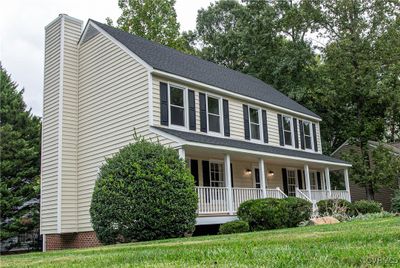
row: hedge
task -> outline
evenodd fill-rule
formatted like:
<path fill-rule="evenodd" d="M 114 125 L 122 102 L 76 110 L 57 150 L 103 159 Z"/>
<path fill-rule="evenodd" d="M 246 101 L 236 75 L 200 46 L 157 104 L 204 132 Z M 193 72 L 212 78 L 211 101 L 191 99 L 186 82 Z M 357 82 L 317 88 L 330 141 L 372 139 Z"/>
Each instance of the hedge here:
<path fill-rule="evenodd" d="M 239 206 L 238 213 L 239 219 L 249 223 L 250 230 L 254 231 L 257 230 L 264 230 L 281 228 L 298 226 L 299 223 L 310 218 L 312 211 L 312 204 L 305 200 L 294 197 L 288 197 L 290 198 L 280 199 L 271 198 L 252 200 L 246 201 Z"/>
<path fill-rule="evenodd" d="M 194 230 L 197 205 L 197 197 L 194 187 L 194 179 L 184 162 L 180 159 L 176 150 L 165 147 L 157 143 L 153 143 L 137 138 L 136 143 L 130 144 L 122 149 L 112 157 L 106 160 L 105 164 L 101 167 L 94 189 L 90 211 L 93 227 L 99 240 L 105 244 L 179 237 Z"/>
<path fill-rule="evenodd" d="M 353 203 L 352 202 L 351 208 L 352 206 L 353 215 L 365 214 L 374 213 L 378 213 L 382 211 L 382 204 L 378 202 L 370 200 L 360 200 Z"/>
<path fill-rule="evenodd" d="M 249 230 L 249 225 L 246 221 L 236 220 L 237 221 L 228 222 L 221 225 L 219 229 L 219 233 L 222 234 L 228 234 L 239 233 L 248 232 Z"/>

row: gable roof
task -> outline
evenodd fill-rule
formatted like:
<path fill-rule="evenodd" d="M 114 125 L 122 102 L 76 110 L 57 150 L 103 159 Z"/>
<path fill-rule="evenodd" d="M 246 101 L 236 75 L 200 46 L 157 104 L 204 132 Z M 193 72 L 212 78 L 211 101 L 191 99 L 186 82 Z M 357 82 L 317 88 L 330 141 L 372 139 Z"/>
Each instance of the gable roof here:
<path fill-rule="evenodd" d="M 144 61 L 155 69 L 161 71 L 227 90 L 234 93 L 242 95 L 288 109 L 320 119 L 320 117 L 314 113 L 264 82 L 254 77 L 225 67 L 176 50 L 168 47 L 131 34 L 93 20 L 88 20 L 99 27 L 118 41 Z"/>
<path fill-rule="evenodd" d="M 290 156 L 288 157 L 307 159 L 319 161 L 329 162 L 333 164 L 346 166 L 350 166 L 351 164 L 343 160 L 324 155 L 323 154 L 307 152 L 303 151 L 284 148 L 265 144 L 258 144 L 251 142 L 238 140 L 227 138 L 223 138 L 200 134 L 192 132 L 182 131 L 172 129 L 163 127 L 152 127 L 155 129 L 166 133 L 174 136 L 187 142 L 191 142 L 211 145 L 222 146 L 246 150 L 263 153 L 285 156 Z"/>

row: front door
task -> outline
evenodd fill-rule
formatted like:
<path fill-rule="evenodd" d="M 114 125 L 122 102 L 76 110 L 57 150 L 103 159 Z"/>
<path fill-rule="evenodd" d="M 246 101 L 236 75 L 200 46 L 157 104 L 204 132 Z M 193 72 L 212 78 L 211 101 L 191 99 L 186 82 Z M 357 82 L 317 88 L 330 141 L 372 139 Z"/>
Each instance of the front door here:
<path fill-rule="evenodd" d="M 261 188 L 260 179 L 260 175 L 259 168 L 254 168 L 254 176 L 255 184 L 255 188 Z"/>
<path fill-rule="evenodd" d="M 287 180 L 288 192 L 288 196 L 295 196 L 296 194 L 296 189 L 297 185 L 296 183 L 297 179 L 296 174 L 296 170 L 292 169 L 287 169 Z"/>

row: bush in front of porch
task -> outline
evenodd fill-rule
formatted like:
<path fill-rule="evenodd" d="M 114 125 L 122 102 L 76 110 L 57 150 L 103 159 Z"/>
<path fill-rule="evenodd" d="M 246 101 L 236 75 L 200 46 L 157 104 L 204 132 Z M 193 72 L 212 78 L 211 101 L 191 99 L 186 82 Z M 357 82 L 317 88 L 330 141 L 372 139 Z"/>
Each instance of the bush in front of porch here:
<path fill-rule="evenodd" d="M 311 217 L 312 209 L 312 204 L 306 200 L 294 197 L 291 197 L 283 199 L 268 198 L 264 199 L 248 200 L 240 205 L 237 213 L 240 220 L 247 221 L 249 224 L 250 230 L 254 231 L 292 227 L 296 227 L 301 222 L 307 220 Z"/>
<path fill-rule="evenodd" d="M 90 211 L 93 228 L 102 244 L 110 244 L 118 242 L 128 242 L 179 237 L 194 231 L 197 205 L 197 197 L 194 187 L 194 180 L 184 161 L 180 159 L 176 150 L 137 137 L 136 143 L 130 144 L 123 148 L 111 158 L 107 159 L 105 164 L 101 168 L 94 189 Z"/>

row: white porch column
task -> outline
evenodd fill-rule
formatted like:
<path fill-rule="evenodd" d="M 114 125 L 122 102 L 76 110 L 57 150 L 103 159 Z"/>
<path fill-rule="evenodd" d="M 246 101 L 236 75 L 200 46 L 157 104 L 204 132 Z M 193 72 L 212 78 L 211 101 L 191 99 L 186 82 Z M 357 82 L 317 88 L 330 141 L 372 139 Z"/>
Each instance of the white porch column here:
<path fill-rule="evenodd" d="M 348 169 L 346 168 L 345 167 L 344 172 L 345 186 L 348 197 L 348 201 L 351 202 L 350 189 L 349 184 L 349 180 Z"/>
<path fill-rule="evenodd" d="M 304 165 L 305 180 L 307 193 L 309 198 L 311 199 L 311 188 L 310 179 L 309 168 L 307 164 Z"/>
<path fill-rule="evenodd" d="M 179 157 L 184 160 L 185 160 L 185 149 L 182 147 L 181 146 L 178 150 Z"/>
<path fill-rule="evenodd" d="M 329 167 L 325 167 L 325 176 L 326 184 L 329 198 L 330 196 L 331 198 L 331 190 L 330 175 Z"/>
<path fill-rule="evenodd" d="M 264 161 L 261 157 L 259 160 L 259 168 L 260 180 L 260 184 L 262 191 L 262 197 L 265 198 L 266 198 L 266 188 L 267 186 L 265 174 L 265 166 Z"/>
<path fill-rule="evenodd" d="M 227 188 L 228 194 L 227 200 L 228 204 L 228 210 L 230 215 L 233 215 L 233 195 L 232 191 L 231 174 L 231 170 L 230 168 L 231 162 L 229 153 L 224 156 L 224 163 L 225 173 L 224 171 L 225 177 L 225 183 Z"/>

